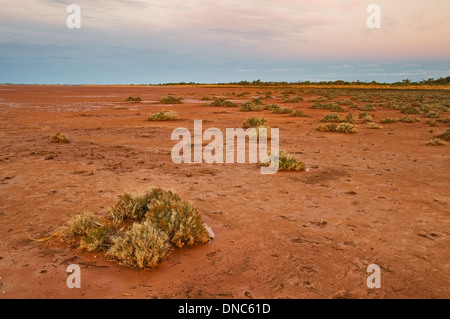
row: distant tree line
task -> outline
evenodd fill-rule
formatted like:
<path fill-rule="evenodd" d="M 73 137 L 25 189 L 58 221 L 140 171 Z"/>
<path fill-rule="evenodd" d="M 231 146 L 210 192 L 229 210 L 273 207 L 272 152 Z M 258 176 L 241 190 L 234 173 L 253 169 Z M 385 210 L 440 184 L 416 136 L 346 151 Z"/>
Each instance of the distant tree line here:
<path fill-rule="evenodd" d="M 400 82 L 390 83 L 381 83 L 374 81 L 369 82 L 367 81 L 345 81 L 341 80 L 331 81 L 321 81 L 317 82 L 309 81 L 287 82 L 272 82 L 274 81 L 265 82 L 260 80 L 248 81 L 231 82 L 221 83 L 215 83 L 213 84 L 222 85 L 245 86 L 283 86 L 295 84 L 300 85 L 334 85 L 338 86 L 363 85 L 377 85 L 400 86 L 425 85 L 450 85 L 450 76 L 444 78 L 442 77 L 438 79 L 430 78 L 426 80 L 418 81 L 412 81 L 408 79 L 405 79 Z M 178 82 L 176 83 L 170 83 L 158 84 L 161 85 L 175 86 L 178 85 L 202 85 L 202 83 L 190 82 Z"/>

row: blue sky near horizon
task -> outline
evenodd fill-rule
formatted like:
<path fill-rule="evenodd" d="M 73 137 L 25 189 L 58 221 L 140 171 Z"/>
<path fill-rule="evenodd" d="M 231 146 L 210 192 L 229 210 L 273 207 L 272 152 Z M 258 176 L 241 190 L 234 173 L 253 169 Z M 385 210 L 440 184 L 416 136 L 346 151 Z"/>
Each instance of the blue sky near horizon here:
<path fill-rule="evenodd" d="M 0 83 L 71 84 L 136 84 L 180 82 L 216 83 L 259 79 L 263 81 L 317 81 L 350 80 L 393 82 L 405 79 L 418 80 L 450 76 L 450 47 L 448 43 L 450 32 L 450 1 L 444 0 L 417 1 L 397 0 L 282 0 L 278 1 L 258 0 L 237 1 L 233 0 L 150 0 L 73 0 L 69 1 L 45 0 L 0 0 Z M 375 3 L 381 7 L 381 29 L 370 29 L 366 27 L 367 5 Z M 65 25 L 68 14 L 65 7 L 76 2 L 81 8 L 81 29 L 70 29 Z"/>

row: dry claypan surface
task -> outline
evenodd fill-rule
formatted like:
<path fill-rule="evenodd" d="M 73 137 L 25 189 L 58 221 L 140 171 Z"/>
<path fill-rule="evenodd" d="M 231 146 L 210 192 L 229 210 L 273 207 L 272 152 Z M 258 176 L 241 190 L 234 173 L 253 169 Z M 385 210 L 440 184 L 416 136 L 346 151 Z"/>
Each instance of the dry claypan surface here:
<path fill-rule="evenodd" d="M 449 268 L 450 142 L 436 146 L 426 145 L 429 141 L 449 128 L 450 91 L 437 90 L 384 90 L 316 88 L 268 88 L 193 86 L 160 87 L 42 86 L 0 86 L 0 298 L 374 298 L 449 298 Z M 75 244 L 67 244 L 59 240 L 39 241 L 77 214 L 88 210 L 105 215 L 120 194 L 129 191 L 143 191 L 153 186 L 174 190 L 198 209 L 202 218 L 213 230 L 216 236 L 210 243 L 176 249 L 155 268 L 143 270 L 128 268 L 106 258 L 102 252 L 87 252 Z M 193 128 L 194 120 L 203 120 L 203 130 L 212 127 L 221 129 L 241 127 L 243 122 L 251 116 L 265 117 L 268 125 L 280 129 L 280 147 L 305 164 L 306 171 L 261 175 L 257 164 L 175 164 L 171 159 L 171 149 L 177 142 L 171 140 L 171 131 L 177 127 Z M 352 112 L 357 133 L 352 134 L 318 131 L 322 118 L 331 110 L 310 108 L 315 103 L 329 103 L 349 99 L 356 104 L 342 103 L 345 112 L 338 113 L 341 118 Z M 269 111 L 241 112 L 238 107 L 209 106 L 213 95 L 241 104 L 260 96 L 263 102 L 303 111 L 309 117 L 294 117 Z M 375 263 L 381 267 L 381 289 L 370 289 L 366 286 L 367 266 Z M 81 289 L 68 289 L 66 269 L 70 263 L 81 266 Z M 149 115 L 162 110 L 171 110 L 178 113 L 180 121 L 146 122 Z M 400 118 L 404 116 L 419 118 L 420 122 L 381 124 L 383 118 Z M 160 104 L 159 99 L 170 94 L 183 98 L 183 104 Z M 50 143 L 50 137 L 59 132 L 66 136 L 71 143 Z M 368 108 L 372 118 L 359 119 L 359 114 Z M 141 97 L 141 102 L 126 102 L 128 96 Z M 382 129 L 368 129 L 370 122 L 380 125 Z M 304 100 L 282 102 L 300 95 Z"/>

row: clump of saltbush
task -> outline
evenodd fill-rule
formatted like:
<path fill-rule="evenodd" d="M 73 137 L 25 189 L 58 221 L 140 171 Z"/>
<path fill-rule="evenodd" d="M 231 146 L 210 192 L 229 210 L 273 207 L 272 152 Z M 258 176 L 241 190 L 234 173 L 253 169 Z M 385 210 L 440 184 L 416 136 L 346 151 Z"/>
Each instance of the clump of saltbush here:
<path fill-rule="evenodd" d="M 185 245 L 193 245 L 209 241 L 209 234 L 204 225 L 200 217 L 198 210 L 190 203 L 182 200 L 178 194 L 160 189 L 153 189 L 151 199 L 148 204 L 148 211 L 144 217 L 144 219 L 151 223 L 156 227 L 168 235 L 170 242 L 177 247 L 182 247 Z"/>
<path fill-rule="evenodd" d="M 347 99 L 341 101 L 337 101 L 336 103 L 342 106 L 348 106 L 354 108 L 358 107 L 357 106 L 356 103 L 355 103 L 351 100 L 347 98 Z"/>
<path fill-rule="evenodd" d="M 237 104 L 231 101 L 229 101 L 223 98 L 218 98 L 214 97 L 213 102 L 212 102 L 208 105 L 215 106 L 232 107 L 237 106 Z"/>
<path fill-rule="evenodd" d="M 435 119 L 430 119 L 428 120 L 424 123 L 428 124 L 433 127 L 437 125 L 437 123 Z"/>
<path fill-rule="evenodd" d="M 411 123 L 420 122 L 420 119 L 416 117 L 413 117 L 406 116 L 399 118 L 399 121 L 402 122 L 407 123 Z"/>
<path fill-rule="evenodd" d="M 334 113 L 330 114 L 327 114 L 319 121 L 324 122 L 332 122 L 336 123 L 341 121 L 341 119 L 338 114 Z"/>
<path fill-rule="evenodd" d="M 164 257 L 166 257 L 170 251 L 171 247 L 168 240 L 168 235 L 155 227 L 150 223 L 146 221 L 142 223 L 134 223 L 130 229 L 124 232 L 123 236 L 117 236 L 112 239 L 113 244 L 106 252 L 106 256 L 116 260 L 122 265 L 141 269 L 154 267 L 158 265 Z"/>
<path fill-rule="evenodd" d="M 141 102 L 141 98 L 139 96 L 137 97 L 133 97 L 129 96 L 126 100 L 126 101 L 133 102 Z"/>
<path fill-rule="evenodd" d="M 291 117 L 308 117 L 307 113 L 306 115 L 302 110 L 296 110 L 288 115 Z"/>
<path fill-rule="evenodd" d="M 373 115 L 367 112 L 362 112 L 357 116 L 361 119 L 366 122 L 369 122 L 373 120 Z"/>
<path fill-rule="evenodd" d="M 169 96 L 163 97 L 160 99 L 160 103 L 165 104 L 182 104 L 182 97 L 176 97 L 172 95 L 167 95 Z"/>
<path fill-rule="evenodd" d="M 256 137 L 259 138 L 260 134 L 265 134 L 260 136 L 263 136 L 261 137 L 271 138 L 271 128 L 265 124 L 267 120 L 263 117 L 260 118 L 256 117 L 251 117 L 246 120 L 243 124 L 243 128 L 255 128 L 256 130 Z M 259 129 L 264 128 L 267 129 L 264 131 Z"/>
<path fill-rule="evenodd" d="M 349 112 L 345 118 L 344 122 L 348 123 L 352 124 L 350 123 L 354 123 L 355 119 L 352 113 L 350 111 L 350 114 Z"/>
<path fill-rule="evenodd" d="M 384 118 L 380 120 L 380 123 L 385 124 L 389 124 L 396 123 L 400 120 L 397 118 Z"/>
<path fill-rule="evenodd" d="M 376 108 L 371 104 L 367 104 L 358 108 L 357 109 L 361 111 L 376 111 Z"/>
<path fill-rule="evenodd" d="M 445 117 L 447 118 L 440 117 L 442 118 L 438 118 L 437 121 L 443 123 L 450 123 L 450 117 Z"/>
<path fill-rule="evenodd" d="M 419 113 L 419 110 L 411 106 L 408 105 L 401 108 L 401 113 L 406 114 L 415 114 Z"/>
<path fill-rule="evenodd" d="M 50 142 L 53 143 L 69 143 L 69 142 L 68 138 L 64 135 L 60 133 L 58 133 L 56 134 L 50 138 Z"/>
<path fill-rule="evenodd" d="M 271 167 L 280 171 L 305 171 L 305 164 L 299 161 L 293 157 L 287 152 L 283 150 L 279 150 L 278 155 L 274 154 L 269 154 L 268 158 L 266 158 L 264 162 L 260 162 L 260 166 L 265 166 L 270 167 L 275 164 L 276 166 L 276 160 L 275 156 L 279 157 L 278 158 L 278 167 Z"/>
<path fill-rule="evenodd" d="M 261 104 L 254 101 L 249 101 L 244 103 L 243 103 L 239 109 L 239 111 L 247 112 L 256 111 L 260 111 L 264 109 L 264 106 Z"/>
<path fill-rule="evenodd" d="M 243 92 L 236 95 L 239 97 L 245 97 L 251 94 L 249 93 L 251 92 L 244 91 L 246 92 Z"/>
<path fill-rule="evenodd" d="M 439 111 L 434 110 L 432 111 L 427 112 L 424 116 L 427 118 L 440 118 L 441 116 L 441 112 Z"/>
<path fill-rule="evenodd" d="M 302 98 L 304 97 L 298 96 L 291 98 L 286 98 L 281 102 L 286 103 L 297 103 L 305 100 Z"/>
<path fill-rule="evenodd" d="M 447 129 L 446 131 L 439 135 L 434 138 L 438 138 L 445 141 L 450 141 L 450 129 Z"/>
<path fill-rule="evenodd" d="M 202 221 L 199 211 L 190 203 L 181 199 L 177 193 L 159 188 L 153 188 L 148 191 L 138 194 L 125 193 L 119 196 L 115 205 L 109 208 L 110 215 L 105 217 L 89 212 L 77 215 L 70 219 L 65 226 L 60 229 L 58 233 L 63 240 L 80 238 L 80 247 L 89 251 L 103 251 L 107 257 L 117 261 L 123 265 L 139 269 L 154 267 L 175 247 L 205 243 L 211 239 L 206 226 Z"/>
<path fill-rule="evenodd" d="M 263 109 L 263 110 L 267 110 L 274 111 L 275 109 L 279 109 L 280 107 L 279 105 L 275 104 L 266 104 Z"/>
<path fill-rule="evenodd" d="M 328 123 L 316 129 L 322 132 L 330 132 L 349 133 L 356 133 L 357 131 L 356 129 L 352 124 L 348 123 L 339 123 L 341 124 L 333 123 Z"/>
<path fill-rule="evenodd" d="M 310 107 L 313 109 L 328 109 L 334 112 L 345 112 L 346 110 L 342 108 L 339 104 L 335 102 L 325 103 L 316 102 Z"/>
<path fill-rule="evenodd" d="M 151 114 L 147 119 L 147 121 L 164 121 L 179 120 L 180 118 L 177 113 L 176 113 L 172 111 L 161 111 Z"/>
<path fill-rule="evenodd" d="M 272 110 L 272 113 L 277 114 L 291 114 L 295 111 L 293 109 L 286 107 L 279 107 L 281 108 L 276 108 Z"/>
<path fill-rule="evenodd" d="M 438 146 L 445 145 L 445 144 L 444 140 L 443 140 L 439 138 L 434 138 L 430 140 L 427 143 L 427 145 L 432 146 Z"/>
<path fill-rule="evenodd" d="M 253 127 L 253 128 L 266 126 L 265 125 L 267 121 L 264 117 L 259 118 L 257 117 L 251 117 L 246 120 L 243 125 L 243 128 L 248 128 Z"/>
<path fill-rule="evenodd" d="M 383 127 L 377 124 L 372 122 L 373 123 L 369 123 L 367 126 L 368 129 L 382 129 Z"/>
<path fill-rule="evenodd" d="M 96 228 L 103 225 L 99 216 L 94 213 L 88 211 L 81 214 L 77 215 L 67 222 L 67 226 L 64 233 L 68 236 L 81 235 L 86 235 L 89 230 Z"/>

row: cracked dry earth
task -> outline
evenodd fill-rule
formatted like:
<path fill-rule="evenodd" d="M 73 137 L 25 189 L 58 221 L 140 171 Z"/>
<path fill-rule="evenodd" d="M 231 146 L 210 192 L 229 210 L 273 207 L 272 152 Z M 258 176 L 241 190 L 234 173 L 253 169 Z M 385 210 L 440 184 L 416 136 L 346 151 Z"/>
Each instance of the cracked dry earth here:
<path fill-rule="evenodd" d="M 0 87 L 0 298 L 449 298 L 449 263 L 450 145 L 431 147 L 425 143 L 449 126 L 443 122 L 432 128 L 423 122 L 390 124 L 379 130 L 370 130 L 360 123 L 356 134 L 323 133 L 316 130 L 327 111 L 310 109 L 314 96 L 306 96 L 305 101 L 283 105 L 306 112 L 310 117 L 296 118 L 264 111 L 252 113 L 239 112 L 237 108 L 207 106 L 201 97 L 249 91 L 253 97 L 258 89 L 202 86 L 189 87 L 73 86 L 5 86 Z M 152 186 L 174 189 L 198 208 L 204 221 L 214 230 L 217 237 L 208 244 L 175 250 L 157 268 L 141 271 L 127 268 L 105 258 L 101 252 L 90 253 L 57 240 L 43 242 L 35 241 L 49 234 L 75 214 L 88 210 L 105 214 L 119 195 L 127 191 L 145 190 Z M 193 128 L 194 119 L 203 119 L 203 128 L 239 128 L 247 117 L 266 116 L 269 126 L 280 128 L 280 147 L 305 163 L 307 172 L 280 172 L 274 175 L 261 175 L 256 164 L 174 164 L 169 156 L 176 142 L 169 139 L 175 127 Z M 66 266 L 77 263 L 81 268 L 81 289 L 69 289 L 66 285 Z M 159 122 L 145 121 L 149 114 L 168 108 L 179 113 L 181 121 Z M 381 289 L 368 289 L 366 269 L 372 263 L 381 267 Z M 160 105 L 158 99 L 170 93 L 184 97 L 184 104 Z M 49 137 L 59 132 L 71 139 L 69 144 L 50 144 Z M 399 116 L 397 110 L 379 108 L 375 118 Z M 141 103 L 124 102 L 128 96 L 141 96 Z M 246 97 L 233 99 L 239 102 L 251 99 Z M 276 98 L 266 103 L 281 103 Z M 271 89 L 275 97 L 278 89 Z"/>

